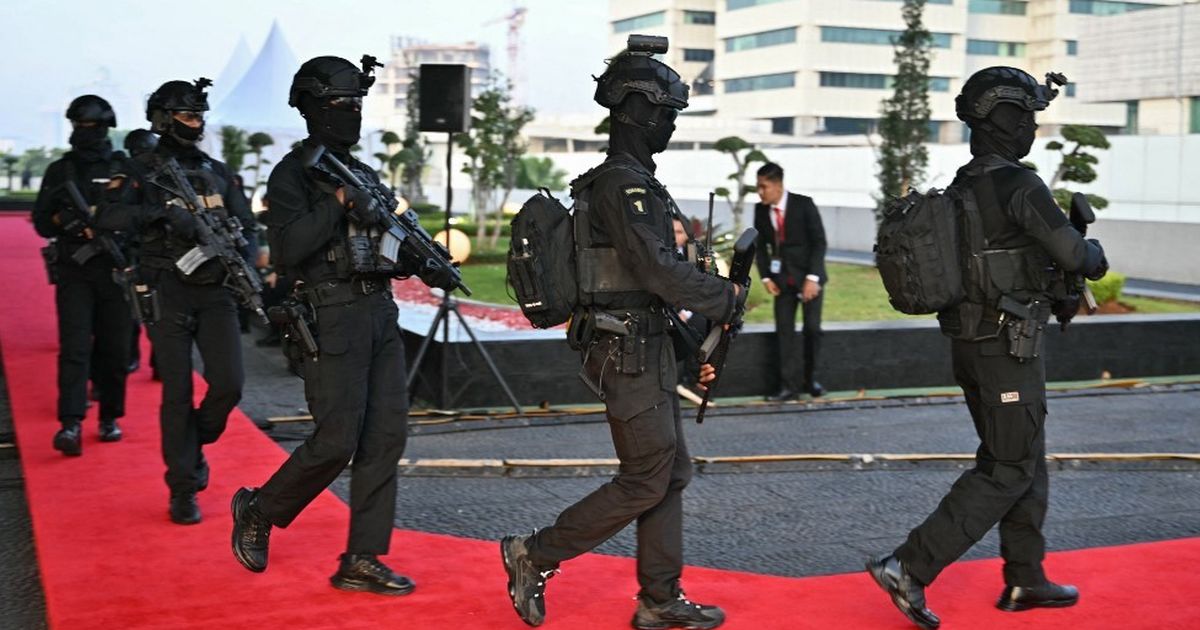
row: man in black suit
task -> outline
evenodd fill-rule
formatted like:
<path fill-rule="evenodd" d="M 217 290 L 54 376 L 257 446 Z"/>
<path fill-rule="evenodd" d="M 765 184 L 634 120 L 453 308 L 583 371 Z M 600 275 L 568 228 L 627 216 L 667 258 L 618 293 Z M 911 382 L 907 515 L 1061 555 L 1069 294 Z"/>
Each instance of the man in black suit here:
<path fill-rule="evenodd" d="M 797 400 L 804 392 L 819 398 L 825 391 L 814 378 L 815 366 L 821 333 L 822 288 L 827 279 L 825 264 L 826 238 L 819 212 L 811 197 L 788 192 L 783 185 L 783 169 L 776 163 L 766 163 L 757 172 L 757 191 L 761 201 L 755 208 L 755 227 L 759 233 L 755 260 L 766 291 L 775 297 L 774 310 L 779 357 L 780 390 L 766 399 L 775 402 Z M 797 310 L 802 305 L 803 316 L 803 378 L 799 383 L 795 378 L 795 322 Z"/>

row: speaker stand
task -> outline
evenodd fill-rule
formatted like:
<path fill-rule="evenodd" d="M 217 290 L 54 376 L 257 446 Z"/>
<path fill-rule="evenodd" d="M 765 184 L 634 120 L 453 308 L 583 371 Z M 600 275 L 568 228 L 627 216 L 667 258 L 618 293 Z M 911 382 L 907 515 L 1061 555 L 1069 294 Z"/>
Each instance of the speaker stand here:
<path fill-rule="evenodd" d="M 504 392 L 518 415 L 523 415 L 523 411 L 502 374 L 497 367 L 484 346 L 480 343 L 466 320 L 458 309 L 458 302 L 451 295 L 451 291 L 443 291 L 442 300 L 431 326 L 416 355 L 408 373 L 407 385 L 410 396 L 413 395 L 413 384 L 439 326 L 442 326 L 442 353 L 440 381 L 439 385 L 440 403 L 444 406 L 449 406 L 449 376 L 448 371 L 450 312 L 455 315 L 460 325 L 484 360 L 493 376 Z M 447 132 L 445 224 L 446 247 L 449 251 L 449 237 L 452 196 L 452 152 L 454 132 Z"/>

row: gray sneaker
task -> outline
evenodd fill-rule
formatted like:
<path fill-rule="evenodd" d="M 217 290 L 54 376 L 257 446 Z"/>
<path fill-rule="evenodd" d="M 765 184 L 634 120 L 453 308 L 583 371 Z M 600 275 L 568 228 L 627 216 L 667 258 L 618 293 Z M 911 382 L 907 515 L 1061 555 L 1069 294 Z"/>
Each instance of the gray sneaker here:
<path fill-rule="evenodd" d="M 521 536 L 511 535 L 503 538 L 500 542 L 502 560 L 508 576 L 508 594 L 519 617 L 529 626 L 539 626 L 545 621 L 545 609 L 544 594 L 546 581 L 556 573 L 556 569 L 543 570 L 535 566 L 529 559 L 526 543 L 531 536 Z"/>
<path fill-rule="evenodd" d="M 642 596 L 637 597 L 638 606 L 632 621 L 632 626 L 640 630 L 654 630 L 672 628 L 679 628 L 705 630 L 716 628 L 725 622 L 725 612 L 719 607 L 694 603 L 687 599 L 681 590 L 676 598 L 660 604 L 653 602 Z"/>

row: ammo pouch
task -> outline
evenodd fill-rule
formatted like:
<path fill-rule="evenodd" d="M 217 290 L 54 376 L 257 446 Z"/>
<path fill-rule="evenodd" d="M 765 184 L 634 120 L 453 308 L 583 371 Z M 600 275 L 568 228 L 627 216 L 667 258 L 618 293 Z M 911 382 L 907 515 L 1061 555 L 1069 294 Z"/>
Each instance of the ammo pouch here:
<path fill-rule="evenodd" d="M 1040 357 L 1044 349 L 1044 332 L 1051 313 L 1051 305 L 1046 302 L 1035 300 L 1027 304 L 1022 304 L 1007 296 L 1002 296 L 998 305 L 1001 315 L 1000 338 L 1007 342 L 1008 354 L 1021 362 Z"/>
<path fill-rule="evenodd" d="M 57 266 L 59 258 L 59 254 L 58 247 L 56 242 L 51 241 L 45 246 L 39 249 L 45 265 L 49 284 L 54 285 L 58 283 L 59 278 Z"/>

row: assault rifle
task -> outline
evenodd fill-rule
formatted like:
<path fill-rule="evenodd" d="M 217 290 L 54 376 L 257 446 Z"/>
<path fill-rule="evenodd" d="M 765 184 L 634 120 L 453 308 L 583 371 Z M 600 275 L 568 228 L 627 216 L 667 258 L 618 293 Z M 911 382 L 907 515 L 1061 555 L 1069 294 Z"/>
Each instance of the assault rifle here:
<path fill-rule="evenodd" d="M 460 289 L 466 295 L 471 295 L 471 290 L 464 284 L 460 269 L 451 262 L 451 256 L 445 245 L 435 240 L 420 224 L 417 214 L 411 209 L 397 214 L 398 203 L 391 189 L 382 184 L 372 184 L 365 182 L 322 145 L 316 144 L 306 144 L 301 163 L 307 168 L 317 170 L 329 178 L 335 185 L 348 186 L 368 193 L 380 204 L 388 218 L 388 223 L 380 244 L 380 255 L 386 262 L 399 266 L 405 256 L 416 262 L 420 269 L 415 274 L 427 285 L 449 291 Z"/>
<path fill-rule="evenodd" d="M 242 256 L 241 251 L 247 244 L 240 221 L 232 215 L 222 219 L 205 207 L 176 159 L 169 158 L 154 172 L 149 176 L 149 181 L 168 193 L 194 216 L 197 233 L 197 245 L 178 260 L 175 265 L 188 276 L 209 260 L 218 260 L 226 273 L 224 283 L 242 306 L 255 312 L 263 324 L 268 324 L 269 320 L 263 308 L 261 281 L 257 272 Z"/>
<path fill-rule="evenodd" d="M 720 382 L 731 341 L 741 329 L 743 313 L 740 305 L 733 321 L 727 326 L 714 325 L 698 352 L 698 358 L 701 364 L 710 363 L 715 367 L 715 378 L 708 383 L 696 418 L 697 423 L 702 423 L 713 391 Z M 732 283 L 741 285 L 743 292 L 749 291 L 751 268 L 753 264 L 756 242 L 758 234 L 755 228 L 747 228 L 734 244 L 734 253 L 729 272 L 729 279 Z"/>
<path fill-rule="evenodd" d="M 112 259 L 117 270 L 123 270 L 128 266 L 128 262 L 123 253 L 110 234 L 97 229 L 91 207 L 82 194 L 75 181 L 69 179 L 63 186 L 70 202 L 67 206 L 67 210 L 76 223 L 83 226 L 93 235 L 89 237 L 89 242 L 77 249 L 71 258 L 76 263 L 82 266 L 93 257 L 102 253 L 108 254 Z"/>
<path fill-rule="evenodd" d="M 1087 282 L 1081 273 L 1070 274 L 1062 273 L 1061 286 L 1065 285 L 1065 295 L 1058 295 L 1060 303 L 1056 305 L 1055 314 L 1061 330 L 1065 330 L 1079 309 L 1081 297 L 1084 301 L 1088 314 L 1093 314 L 1098 306 Z M 1069 216 L 1070 223 L 1082 236 L 1086 237 L 1089 225 L 1095 221 L 1095 214 L 1084 194 L 1076 192 L 1072 195 Z"/>

